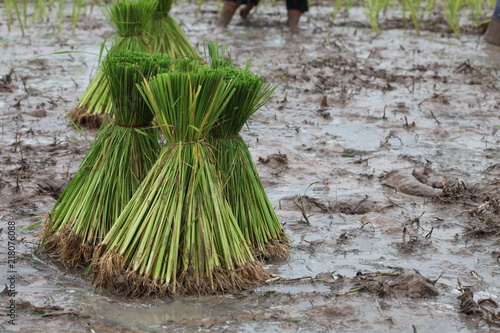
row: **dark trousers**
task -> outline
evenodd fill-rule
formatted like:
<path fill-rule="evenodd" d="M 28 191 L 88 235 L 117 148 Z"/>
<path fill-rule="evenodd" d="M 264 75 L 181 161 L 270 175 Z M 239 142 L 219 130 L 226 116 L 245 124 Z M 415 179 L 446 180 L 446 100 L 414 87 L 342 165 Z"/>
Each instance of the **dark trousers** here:
<path fill-rule="evenodd" d="M 286 6 L 287 10 L 298 10 L 302 12 L 307 12 L 309 8 L 308 5 L 308 0 L 286 0 Z M 239 4 L 246 4 L 249 2 L 256 4 L 258 4 L 258 0 L 226 0 L 224 1 L 233 2 Z"/>

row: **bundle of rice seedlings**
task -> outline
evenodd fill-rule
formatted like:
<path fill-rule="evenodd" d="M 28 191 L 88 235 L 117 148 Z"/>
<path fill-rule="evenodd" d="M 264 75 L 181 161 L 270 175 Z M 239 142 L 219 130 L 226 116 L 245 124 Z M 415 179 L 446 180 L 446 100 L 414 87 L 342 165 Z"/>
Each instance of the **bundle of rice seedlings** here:
<path fill-rule="evenodd" d="M 289 240 L 285 233 L 261 182 L 247 145 L 239 133 L 251 115 L 267 103 L 276 88 L 266 84 L 261 77 L 248 71 L 251 62 L 247 62 L 247 67 L 245 71 L 238 70 L 232 65 L 230 60 L 223 59 L 224 48 L 220 56 L 216 43 L 211 43 L 208 48 L 211 59 L 211 66 L 217 68 L 224 68 L 230 73 L 227 78 L 234 80 L 235 92 L 224 109 L 216 124 L 210 132 L 210 142 L 213 146 L 216 158 L 216 165 L 223 179 L 224 192 L 246 240 L 253 250 L 256 256 L 265 259 L 282 259 L 290 255 Z"/>
<path fill-rule="evenodd" d="M 57 253 L 65 265 L 72 267 L 87 265 L 92 257 L 96 245 L 100 243 L 136 190 L 157 158 L 160 148 L 158 142 L 158 131 L 151 127 L 152 113 L 137 89 L 136 84 L 151 76 L 169 69 L 172 62 L 168 56 L 131 52 L 117 52 L 107 56 L 103 66 L 103 71 L 110 83 L 109 88 L 113 103 L 115 119 L 100 130 L 90 150 L 84 159 L 79 169 L 55 204 L 49 214 L 46 227 L 43 233 L 42 250 Z"/>
<path fill-rule="evenodd" d="M 171 295 L 181 293 L 211 293 L 219 291 L 237 291 L 248 287 L 266 277 L 261 264 L 255 260 L 240 231 L 230 208 L 224 197 L 221 184 L 216 171 L 212 151 L 205 138 L 227 103 L 234 90 L 232 84 L 224 80 L 225 71 L 213 70 L 192 60 L 182 59 L 177 62 L 177 70 L 159 75 L 144 83 L 140 89 L 154 112 L 157 124 L 169 144 L 163 148 L 155 164 L 103 241 L 103 253 L 96 256 L 93 266 L 95 270 L 94 285 L 113 293 L 125 294 L 131 297 Z"/>
<path fill-rule="evenodd" d="M 175 59 L 186 56 L 198 59 L 200 58 L 197 52 L 188 40 L 184 32 L 176 21 L 169 14 L 172 6 L 173 0 L 158 0 L 156 10 L 146 29 L 151 36 L 151 42 L 150 47 L 152 53 L 164 53 L 169 55 Z"/>
<path fill-rule="evenodd" d="M 108 55 L 118 51 L 149 52 L 148 46 L 150 41 L 148 34 L 145 32 L 146 24 L 150 21 L 156 6 L 156 1 L 148 0 L 123 0 L 120 2 L 116 2 L 111 6 L 107 8 L 109 21 L 117 28 L 118 35 L 114 37 L 114 41 L 108 52 Z M 92 127 L 100 126 L 103 115 L 110 115 L 112 110 L 112 105 L 108 82 L 106 77 L 100 68 L 99 68 L 80 100 L 74 108 L 68 112 L 69 115 L 76 124 Z"/>

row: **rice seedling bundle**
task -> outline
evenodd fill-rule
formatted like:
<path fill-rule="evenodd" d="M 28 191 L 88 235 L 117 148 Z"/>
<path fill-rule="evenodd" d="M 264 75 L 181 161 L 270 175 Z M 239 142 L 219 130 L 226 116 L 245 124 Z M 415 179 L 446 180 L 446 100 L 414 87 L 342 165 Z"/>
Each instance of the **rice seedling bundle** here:
<path fill-rule="evenodd" d="M 188 40 L 184 32 L 176 21 L 169 15 L 173 0 L 158 0 L 156 10 L 148 24 L 147 30 L 151 36 L 151 53 L 164 53 L 169 55 L 175 59 L 186 56 L 194 58 L 200 58 L 197 52 Z"/>
<path fill-rule="evenodd" d="M 42 250 L 58 253 L 65 265 L 72 267 L 87 265 L 93 255 L 95 246 L 100 243 L 138 187 L 155 161 L 160 150 L 157 130 L 150 127 L 153 116 L 148 106 L 136 88 L 136 84 L 151 76 L 169 69 L 171 65 L 170 57 L 143 53 L 117 52 L 107 56 L 102 70 L 109 80 L 110 95 L 113 100 L 115 119 L 100 130 L 90 150 L 84 159 L 79 169 L 50 212 L 43 237 Z"/>
<path fill-rule="evenodd" d="M 220 57 L 216 43 L 210 43 L 209 48 L 211 59 L 211 66 L 217 68 L 225 68 L 228 73 L 225 79 L 232 79 L 236 89 L 210 134 L 210 141 L 214 148 L 217 168 L 221 174 L 225 196 L 229 203 L 238 222 L 239 227 L 248 243 L 256 256 L 269 259 L 281 259 L 288 256 L 290 252 L 288 239 L 266 193 L 254 164 L 247 145 L 239 134 L 249 117 L 266 104 L 276 87 L 267 86 L 261 77 L 248 71 L 249 61 L 245 71 L 238 70 L 232 65 L 230 60 L 221 59 L 224 55 L 224 48 Z"/>
<path fill-rule="evenodd" d="M 108 17 L 111 22 L 117 29 L 118 35 L 114 37 L 114 41 L 108 53 L 109 55 L 119 51 L 148 52 L 149 38 L 145 31 L 147 22 L 149 22 L 153 14 L 156 5 L 156 1 L 148 0 L 140 0 L 136 1 L 128 0 L 123 0 L 120 2 L 116 2 L 111 6 L 107 8 L 108 12 Z M 75 123 L 93 126 L 100 124 L 102 115 L 110 115 L 112 110 L 112 102 L 109 90 L 109 86 L 106 75 L 99 68 L 77 105 L 68 113 Z"/>
<path fill-rule="evenodd" d="M 155 164 L 103 241 L 102 251 L 93 262 L 95 286 L 116 293 L 125 294 L 132 297 L 172 295 L 182 292 L 199 292 L 206 293 L 240 290 L 262 280 L 266 275 L 260 263 L 255 260 L 240 231 L 232 211 L 224 197 L 221 183 L 215 168 L 212 150 L 205 138 L 235 90 L 231 82 L 224 80 L 225 70 L 214 70 L 193 60 L 179 59 L 174 71 L 156 76 L 141 86 L 141 92 L 153 110 L 158 127 L 169 144 L 163 148 Z"/>

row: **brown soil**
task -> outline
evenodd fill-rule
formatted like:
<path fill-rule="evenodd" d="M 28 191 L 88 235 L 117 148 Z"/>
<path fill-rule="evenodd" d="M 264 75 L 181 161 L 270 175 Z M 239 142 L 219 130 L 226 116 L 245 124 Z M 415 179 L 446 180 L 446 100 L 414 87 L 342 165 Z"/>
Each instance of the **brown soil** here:
<path fill-rule="evenodd" d="M 203 52 L 203 41 L 225 42 L 235 63 L 241 66 L 252 56 L 253 69 L 275 85 L 282 81 L 271 102 L 252 117 L 244 134 L 265 187 L 288 234 L 293 238 L 293 252 L 288 260 L 267 263 L 266 268 L 271 275 L 267 282 L 241 293 L 152 299 L 129 299 L 100 295 L 79 270 L 70 270 L 59 264 L 57 258 L 37 254 L 37 236 L 43 225 L 21 230 L 42 221 L 81 162 L 97 130 L 73 127 L 66 115 L 82 94 L 96 68 L 96 56 L 83 53 L 46 55 L 55 52 L 71 50 L 98 52 L 100 42 L 114 32 L 98 11 L 83 16 L 73 37 L 66 31 L 59 33 L 51 20 L 29 29 L 23 39 L 15 24 L 9 34 L 4 18 L 0 19 L 2 55 L 0 70 L 0 194 L 0 254 L 8 257 L 8 226 L 16 225 L 16 326 L 9 325 L 6 315 L 0 325 L 5 331 L 94 332 L 253 332 L 410 331 L 417 332 L 468 331 L 499 331 L 500 221 L 500 48 L 483 42 L 481 29 L 464 28 L 460 39 L 454 38 L 442 19 L 430 17 L 419 38 L 410 28 L 387 13 L 381 23 L 382 35 L 372 34 L 360 7 L 332 22 L 330 3 L 318 0 L 301 21 L 301 33 L 292 37 L 287 30 L 284 4 L 263 5 L 244 22 L 237 15 L 224 32 L 215 28 L 218 16 L 216 2 L 207 2 L 196 17 L 194 4 L 175 5 L 172 12 L 197 50 Z M 7 288 L 0 296 L 0 304 L 5 308 L 12 298 Z"/>

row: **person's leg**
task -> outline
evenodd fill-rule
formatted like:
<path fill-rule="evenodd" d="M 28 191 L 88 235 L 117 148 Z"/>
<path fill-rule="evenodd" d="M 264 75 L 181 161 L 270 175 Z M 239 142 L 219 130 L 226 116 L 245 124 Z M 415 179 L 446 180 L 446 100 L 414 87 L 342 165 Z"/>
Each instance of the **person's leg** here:
<path fill-rule="evenodd" d="M 309 9 L 308 4 L 308 0 L 286 0 L 287 13 L 288 19 L 288 25 L 292 33 L 298 33 L 299 29 L 298 25 L 301 15 Z"/>
<path fill-rule="evenodd" d="M 485 40 L 492 44 L 499 45 L 500 47 L 500 0 L 497 0 L 493 15 L 490 22 L 489 23 L 485 36 Z"/>
<path fill-rule="evenodd" d="M 240 4 L 245 3 L 246 3 L 246 1 L 238 0 L 224 0 L 222 8 L 221 15 L 217 24 L 217 26 L 222 28 L 227 27 L 233 16 Z"/>
<path fill-rule="evenodd" d="M 250 12 L 257 4 L 257 2 L 255 1 L 249 1 L 247 5 L 243 7 L 240 11 L 240 15 L 242 18 L 242 19 L 246 20 Z"/>

